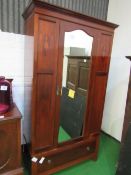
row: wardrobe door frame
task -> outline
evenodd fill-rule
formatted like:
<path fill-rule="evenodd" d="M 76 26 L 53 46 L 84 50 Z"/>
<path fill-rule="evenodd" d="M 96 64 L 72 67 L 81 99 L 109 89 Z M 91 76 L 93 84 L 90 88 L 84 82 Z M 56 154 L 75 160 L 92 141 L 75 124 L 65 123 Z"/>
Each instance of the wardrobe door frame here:
<path fill-rule="evenodd" d="M 37 101 L 37 94 L 38 96 L 37 88 L 39 82 L 38 81 L 38 75 L 46 74 L 51 75 L 53 71 L 53 82 L 54 81 L 55 81 L 53 86 L 53 90 L 51 91 L 54 91 L 53 95 L 54 97 L 54 102 L 56 98 L 55 92 L 56 93 L 55 88 L 56 90 L 56 78 L 57 74 L 58 50 L 58 41 L 57 39 L 56 44 L 55 53 L 56 51 L 55 65 L 52 66 L 52 71 L 50 70 L 48 70 L 48 66 L 46 70 L 39 70 L 38 65 L 38 49 L 39 45 L 38 41 L 39 35 L 39 21 L 42 20 L 43 20 L 56 23 L 58 30 L 56 34 L 57 35 L 56 38 L 58 38 L 59 34 L 59 21 L 58 19 L 51 16 L 44 15 L 40 14 L 35 14 L 34 17 L 34 59 L 33 76 L 33 82 L 32 99 L 32 112 L 31 133 L 32 138 L 31 150 L 33 154 L 34 154 L 43 150 L 50 149 L 52 149 L 54 146 L 54 126 L 55 117 L 53 117 L 53 114 L 51 114 L 53 119 L 53 131 L 52 140 L 52 144 L 48 146 L 43 146 L 41 149 L 37 148 L 36 141 L 36 137 L 35 137 L 37 133 L 36 132 L 36 127 L 37 111 L 36 106 L 38 102 Z M 53 111 L 55 111 L 55 102 L 51 105 L 53 105 Z M 45 69 L 45 67 L 43 68 Z M 53 55 L 52 56 L 53 58 Z M 52 95 L 52 92 L 51 93 Z"/>
<path fill-rule="evenodd" d="M 84 120 L 84 125 L 83 129 L 82 136 L 70 140 L 65 142 L 59 143 L 58 142 L 59 125 L 60 121 L 60 100 L 61 96 L 60 95 L 56 97 L 56 103 L 55 128 L 56 128 L 55 132 L 55 136 L 54 141 L 55 145 L 64 146 L 66 150 L 66 145 L 69 145 L 74 144 L 81 141 L 88 140 L 90 134 L 87 130 L 88 122 L 88 111 L 90 107 L 90 103 L 93 91 L 92 87 L 93 83 L 94 62 L 93 60 L 94 60 L 97 53 L 97 47 L 98 43 L 99 31 L 83 25 L 78 25 L 80 24 L 65 21 L 61 21 L 60 24 L 60 28 L 59 47 L 58 63 L 57 72 L 57 85 L 61 90 L 62 86 L 62 79 L 63 63 L 64 45 L 64 38 L 65 32 L 70 32 L 76 30 L 81 30 L 90 36 L 93 37 L 92 49 L 91 54 L 91 63 L 89 79 L 89 91 L 87 96 L 87 100 L 86 109 Z"/>

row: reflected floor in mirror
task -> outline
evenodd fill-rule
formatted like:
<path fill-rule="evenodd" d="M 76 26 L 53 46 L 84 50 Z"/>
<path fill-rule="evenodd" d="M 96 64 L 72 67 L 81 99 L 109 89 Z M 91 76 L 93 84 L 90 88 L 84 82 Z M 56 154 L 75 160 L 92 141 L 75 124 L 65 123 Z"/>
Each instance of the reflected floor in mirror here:
<path fill-rule="evenodd" d="M 53 175 L 114 175 L 116 170 L 116 167 L 119 155 L 120 147 L 120 143 L 114 139 L 107 135 L 103 133 L 101 133 L 100 147 L 97 161 L 86 161 L 82 163 L 76 165 L 59 172 L 58 172 Z M 28 172 L 29 160 L 30 160 L 26 153 L 23 153 L 24 167 L 25 168 L 24 175 L 32 175 Z M 60 129 L 61 133 L 59 138 L 60 140 L 61 141 L 68 138 L 69 136 L 61 127 Z"/>
<path fill-rule="evenodd" d="M 61 127 L 60 126 L 59 130 L 58 143 L 64 142 L 66 140 L 70 140 L 71 138 L 71 136 Z"/>

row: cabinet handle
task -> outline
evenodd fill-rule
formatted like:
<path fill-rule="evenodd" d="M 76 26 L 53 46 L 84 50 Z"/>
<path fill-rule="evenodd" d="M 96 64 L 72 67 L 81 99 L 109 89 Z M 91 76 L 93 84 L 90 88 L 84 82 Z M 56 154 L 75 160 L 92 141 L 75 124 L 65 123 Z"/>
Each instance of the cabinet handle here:
<path fill-rule="evenodd" d="M 60 89 L 57 85 L 56 94 L 57 96 L 61 96 L 62 92 L 61 94 L 61 87 Z"/>
<path fill-rule="evenodd" d="M 49 164 L 53 163 L 52 162 L 49 158 L 48 163 Z"/>
<path fill-rule="evenodd" d="M 106 47 L 104 45 L 102 55 L 103 57 L 106 56 Z"/>
<path fill-rule="evenodd" d="M 90 151 L 90 147 L 88 145 L 86 149 L 88 150 L 86 151 Z"/>

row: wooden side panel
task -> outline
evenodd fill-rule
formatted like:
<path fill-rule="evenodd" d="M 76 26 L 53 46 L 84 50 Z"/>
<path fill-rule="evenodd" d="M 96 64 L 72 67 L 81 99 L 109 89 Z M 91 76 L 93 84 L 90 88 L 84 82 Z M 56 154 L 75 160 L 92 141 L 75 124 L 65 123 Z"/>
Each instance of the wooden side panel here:
<path fill-rule="evenodd" d="M 24 34 L 29 36 L 33 36 L 34 34 L 34 14 L 31 14 L 26 20 L 24 23 Z"/>
<path fill-rule="evenodd" d="M 96 76 L 94 82 L 94 90 L 93 90 L 94 92 L 92 98 L 92 104 L 93 104 L 91 108 L 90 115 L 91 115 L 89 119 L 90 123 L 89 121 L 89 132 L 92 133 L 96 133 L 100 131 L 102 118 L 104 104 L 106 88 L 107 80 L 107 75 L 101 74 L 102 75 L 98 75 L 96 72 Z"/>
<path fill-rule="evenodd" d="M 100 43 L 98 47 L 98 52 L 97 59 L 95 61 L 97 71 L 108 72 L 109 68 L 110 60 L 112 45 L 113 36 L 111 34 L 105 33 L 101 33 L 101 36 L 99 42 Z"/>
<path fill-rule="evenodd" d="M 51 74 L 39 74 L 37 78 L 37 101 L 36 110 L 37 108 L 36 119 L 35 136 L 36 140 L 35 140 L 37 149 L 38 148 L 42 148 L 44 145 L 44 147 L 52 145 L 53 141 L 53 134 L 54 128 L 53 126 L 54 124 L 53 119 L 54 121 L 54 117 L 52 114 L 51 110 L 53 109 L 52 96 L 54 96 L 54 94 L 52 94 L 53 81 L 53 75 Z"/>
<path fill-rule="evenodd" d="M 44 18 L 40 17 L 39 20 L 39 27 L 38 31 L 39 35 L 38 40 L 38 48 L 37 46 L 38 52 L 38 58 L 37 71 L 40 72 L 50 72 L 54 71 L 56 62 L 56 51 L 57 53 L 56 46 L 57 43 L 56 40 L 57 39 L 59 38 L 56 38 L 58 34 L 57 35 L 56 21 L 55 21 L 50 18 Z"/>
<path fill-rule="evenodd" d="M 96 55 L 93 60 L 93 64 L 94 66 L 91 85 L 92 91 L 91 89 L 91 94 L 89 94 L 89 104 L 90 108 L 88 109 L 88 113 L 89 113 L 86 119 L 87 119 L 88 127 L 86 127 L 86 134 L 89 133 L 93 134 L 98 133 L 100 132 L 102 119 L 104 105 L 106 90 L 108 75 L 110 61 L 110 57 L 112 45 L 112 42 L 113 36 L 108 34 L 109 33 L 101 33 L 99 40 L 100 45 L 99 43 L 97 50 Z"/>
<path fill-rule="evenodd" d="M 35 94 L 33 98 L 34 106 L 35 110 L 33 110 L 33 123 L 34 123 L 32 127 L 33 135 L 33 146 L 33 150 L 37 151 L 41 151 L 40 150 L 48 147 L 53 146 L 54 140 L 54 135 L 55 109 L 56 87 L 57 64 L 58 44 L 59 26 L 58 21 L 53 18 L 47 17 L 38 16 L 37 27 L 38 32 L 36 37 L 37 37 L 36 53 L 37 53 L 35 58 L 36 62 L 36 64 L 34 70 L 34 92 Z"/>
<path fill-rule="evenodd" d="M 14 120 L 16 119 L 12 120 L 6 121 L 1 121 L 0 124 L 0 174 L 1 174 L 5 172 L 9 172 L 7 171 L 13 170 L 21 166 L 20 161 L 20 150 L 19 140 L 18 140 L 20 136 L 18 135 L 20 134 L 19 131 L 20 127 L 18 123 L 20 121 L 19 120 Z"/>

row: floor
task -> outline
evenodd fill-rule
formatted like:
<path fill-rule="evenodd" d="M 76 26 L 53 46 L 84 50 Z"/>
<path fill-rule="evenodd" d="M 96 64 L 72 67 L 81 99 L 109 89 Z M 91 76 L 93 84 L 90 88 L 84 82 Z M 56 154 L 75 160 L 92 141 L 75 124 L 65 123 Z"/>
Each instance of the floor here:
<path fill-rule="evenodd" d="M 103 133 L 101 135 L 100 147 L 99 151 L 98 160 L 96 161 L 86 161 L 82 163 L 72 167 L 59 172 L 54 174 L 55 175 L 115 175 L 117 163 L 119 155 L 120 147 L 120 143 L 114 139 L 107 135 Z M 25 163 L 25 171 L 24 175 L 30 175 L 28 172 L 27 168 L 28 166 L 28 162 L 25 158 L 26 165 Z"/>

